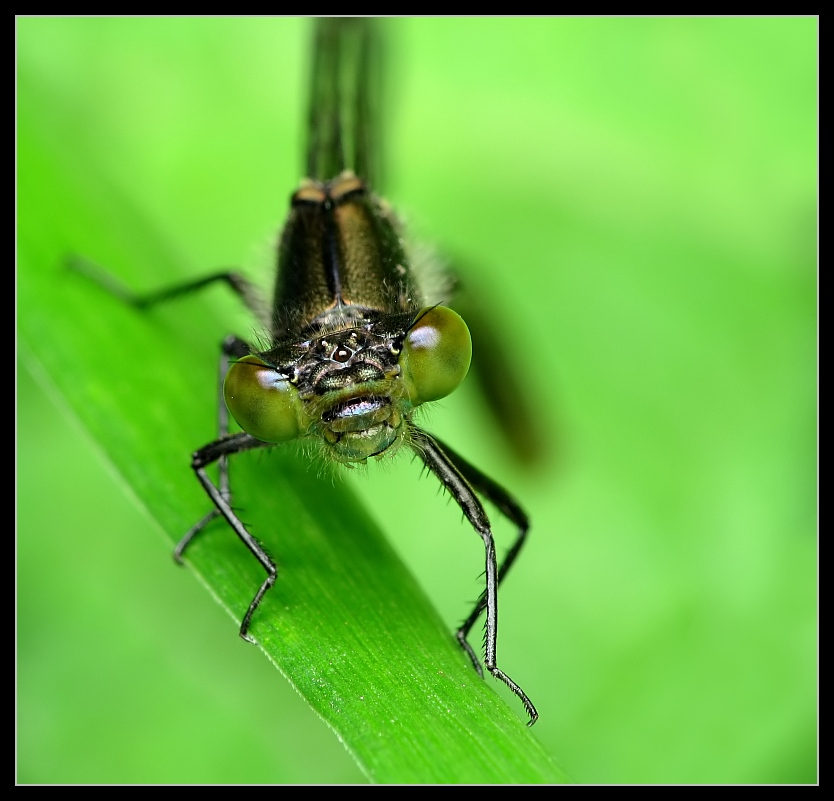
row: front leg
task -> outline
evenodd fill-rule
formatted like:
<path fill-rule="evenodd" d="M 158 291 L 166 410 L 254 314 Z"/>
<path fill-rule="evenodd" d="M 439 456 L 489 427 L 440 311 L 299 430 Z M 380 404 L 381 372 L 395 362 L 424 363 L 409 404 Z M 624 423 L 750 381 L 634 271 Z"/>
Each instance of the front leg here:
<path fill-rule="evenodd" d="M 212 442 L 195 452 L 192 459 L 192 468 L 201 484 L 215 506 L 217 513 L 223 516 L 236 534 L 263 566 L 267 573 L 267 577 L 247 609 L 240 627 L 240 636 L 253 644 L 255 640 L 247 633 L 253 615 L 265 594 L 274 585 L 277 574 L 277 567 L 260 543 L 250 534 L 235 513 L 221 489 L 212 482 L 205 472 L 207 466 L 234 454 L 249 450 L 265 447 L 271 447 L 271 443 L 265 443 L 245 433 L 238 433 Z"/>
<path fill-rule="evenodd" d="M 228 435 L 229 415 L 224 399 L 223 388 L 226 375 L 232 358 L 242 358 L 250 353 L 250 348 L 245 341 L 235 336 L 229 336 L 222 342 L 218 374 L 218 440 L 222 440 Z M 182 538 L 176 547 L 173 553 L 174 560 L 179 564 L 183 564 L 182 555 L 194 537 L 202 531 L 208 523 L 217 517 L 220 513 L 218 509 L 214 508 L 194 525 Z M 231 497 L 228 474 L 228 455 L 221 455 L 218 459 L 219 480 L 218 485 L 220 491 L 227 503 L 231 503 Z"/>
<path fill-rule="evenodd" d="M 228 475 L 228 457 L 236 453 L 270 445 L 244 433 L 228 435 L 229 415 L 223 395 L 223 385 L 231 360 L 248 355 L 251 351 L 246 342 L 234 336 L 229 336 L 223 342 L 219 361 L 218 402 L 218 439 L 195 452 L 192 457 L 192 468 L 201 484 L 213 502 L 214 508 L 190 529 L 175 548 L 174 557 L 178 563 L 182 563 L 182 555 L 195 536 L 200 533 L 209 522 L 220 515 L 224 517 L 238 536 L 261 563 L 267 572 L 267 577 L 244 615 L 240 629 L 240 636 L 250 642 L 255 642 L 247 633 L 253 614 L 265 594 L 274 584 L 277 574 L 276 566 L 264 549 L 246 529 L 231 507 L 231 494 Z M 219 477 L 216 486 L 207 475 L 205 469 L 215 461 L 218 465 Z"/>
<path fill-rule="evenodd" d="M 499 511 L 517 527 L 516 537 L 498 569 L 497 583 L 499 588 L 526 541 L 529 524 L 527 515 L 512 496 L 503 488 L 446 445 L 435 438 L 435 442 L 441 447 L 446 456 L 474 489 L 496 506 Z M 486 607 L 486 590 L 480 597 L 469 616 L 457 631 L 458 638 L 464 641 L 480 614 Z"/>
<path fill-rule="evenodd" d="M 522 702 L 530 718 L 528 725 L 534 724 L 538 717 L 535 707 L 520 687 L 505 673 L 497 667 L 497 638 L 498 616 L 497 595 L 498 583 L 517 554 L 523 539 L 523 533 L 502 566 L 502 572 L 498 570 L 494 541 L 489 520 L 473 488 L 456 462 L 464 462 L 458 456 L 450 457 L 439 442 L 413 425 L 410 432 L 412 446 L 432 473 L 436 475 L 458 504 L 466 517 L 481 537 L 485 547 L 486 587 L 472 615 L 458 632 L 458 639 L 480 673 L 477 659 L 465 636 L 481 609 L 486 609 L 485 648 L 484 666 L 490 674 L 504 683 Z"/>

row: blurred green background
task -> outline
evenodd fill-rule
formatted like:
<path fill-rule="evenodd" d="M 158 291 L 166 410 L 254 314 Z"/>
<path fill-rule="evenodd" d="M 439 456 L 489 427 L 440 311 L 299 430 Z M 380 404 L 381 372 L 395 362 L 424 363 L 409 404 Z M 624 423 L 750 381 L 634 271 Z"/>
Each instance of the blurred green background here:
<path fill-rule="evenodd" d="M 502 592 L 500 660 L 540 707 L 535 733 L 577 782 L 814 782 L 816 777 L 816 389 L 817 31 L 816 19 L 392 19 L 389 28 L 386 195 L 416 233 L 465 264 L 528 380 L 546 457 L 535 470 L 515 463 L 470 384 L 431 413 L 427 425 L 518 496 L 534 522 L 529 546 Z M 24 369 L 18 369 L 18 782 L 363 782 L 345 749 L 258 652 L 238 640 L 232 622 L 185 570 L 175 570 L 153 522 L 134 504 L 79 427 Z M 310 22 L 284 19 L 29 19 L 17 19 L 19 148 L 59 141 L 100 191 L 127 200 L 193 275 L 234 264 L 262 274 L 290 193 L 301 176 L 301 116 Z M 407 457 L 349 478 L 452 628 L 480 587 L 481 544 Z M 147 289 L 164 279 L 149 265 Z M 194 403 L 215 403 L 209 386 Z M 19 207 L 18 216 L 39 215 L 38 207 Z"/>

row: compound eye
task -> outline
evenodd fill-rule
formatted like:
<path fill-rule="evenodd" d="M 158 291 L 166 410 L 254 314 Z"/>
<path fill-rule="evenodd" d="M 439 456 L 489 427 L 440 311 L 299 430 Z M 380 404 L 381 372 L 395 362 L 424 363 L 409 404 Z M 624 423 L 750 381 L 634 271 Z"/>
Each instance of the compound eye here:
<path fill-rule="evenodd" d="M 284 442 L 297 438 L 300 432 L 298 411 L 300 406 L 296 389 L 279 373 L 254 355 L 248 355 L 233 363 L 228 370 L 224 384 L 224 396 L 227 407 L 237 422 L 248 434 L 264 442 Z"/>
<path fill-rule="evenodd" d="M 457 388 L 466 376 L 471 362 L 472 346 L 469 330 L 462 318 L 451 309 L 441 306 L 437 306 L 420 313 L 417 324 L 409 330 L 403 343 L 402 352 L 399 360 L 410 399 L 414 406 L 445 397 Z"/>

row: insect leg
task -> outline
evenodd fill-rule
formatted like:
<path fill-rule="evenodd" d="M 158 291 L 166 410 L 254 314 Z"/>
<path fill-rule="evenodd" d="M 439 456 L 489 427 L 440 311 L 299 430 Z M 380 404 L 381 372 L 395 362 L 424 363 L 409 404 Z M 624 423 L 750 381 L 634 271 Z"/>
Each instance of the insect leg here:
<path fill-rule="evenodd" d="M 267 329 L 269 325 L 268 307 L 257 288 L 239 273 L 232 270 L 220 271 L 204 277 L 143 294 L 134 291 L 117 278 L 87 259 L 77 256 L 70 256 L 67 261 L 67 265 L 70 269 L 83 275 L 123 302 L 138 309 L 147 309 L 157 304 L 195 292 L 217 282 L 225 282 Z"/>
<path fill-rule="evenodd" d="M 503 515 L 517 526 L 516 538 L 498 569 L 497 582 L 499 587 L 525 543 L 529 526 L 529 522 L 526 514 L 511 495 L 499 485 L 464 459 L 445 444 L 436 440 L 448 458 L 474 489 L 494 504 Z M 486 592 L 483 592 L 471 613 L 458 630 L 458 638 L 463 642 L 482 611 L 486 608 Z"/>
<path fill-rule="evenodd" d="M 490 498 L 503 496 L 520 512 L 517 506 L 505 492 L 428 434 L 412 425 L 411 432 L 411 443 L 431 472 L 435 474 L 444 486 L 452 495 L 469 521 L 481 537 L 485 546 L 486 578 L 486 587 L 473 612 L 457 633 L 458 640 L 480 673 L 480 667 L 473 651 L 466 639 L 466 635 L 482 609 L 486 609 L 485 652 L 484 665 L 490 674 L 504 683 L 522 702 L 530 718 L 528 725 L 532 725 L 539 716 L 534 706 L 522 689 L 505 673 L 497 667 L 497 630 L 498 622 L 497 591 L 499 582 L 517 555 L 524 539 L 525 525 L 499 572 L 497 565 L 494 541 L 489 520 L 483 507 L 474 490 L 467 473 L 484 487 L 486 497 Z"/>
<path fill-rule="evenodd" d="M 271 443 L 265 443 L 245 433 L 237 433 L 219 439 L 205 446 L 194 453 L 192 459 L 192 468 L 204 489 L 214 504 L 218 513 L 222 515 L 237 535 L 258 560 L 267 572 L 267 576 L 248 608 L 241 623 L 240 636 L 250 642 L 255 642 L 247 633 L 252 616 L 265 594 L 274 584 L 277 574 L 277 567 L 265 550 L 247 530 L 235 513 L 220 488 L 214 484 L 205 472 L 207 466 L 228 456 L 248 450 L 265 447 L 272 447 Z"/>
<path fill-rule="evenodd" d="M 221 345 L 221 355 L 219 360 L 218 393 L 218 440 L 223 440 L 228 434 L 229 415 L 223 395 L 223 387 L 231 358 L 240 358 L 250 353 L 250 348 L 245 341 L 235 336 L 228 336 Z M 183 537 L 177 545 L 173 553 L 173 558 L 178 564 L 182 564 L 182 554 L 195 536 L 203 530 L 207 524 L 220 515 L 219 509 L 215 508 L 195 524 Z M 228 504 L 232 502 L 228 474 L 228 457 L 224 454 L 217 459 L 219 472 L 218 489 Z"/>

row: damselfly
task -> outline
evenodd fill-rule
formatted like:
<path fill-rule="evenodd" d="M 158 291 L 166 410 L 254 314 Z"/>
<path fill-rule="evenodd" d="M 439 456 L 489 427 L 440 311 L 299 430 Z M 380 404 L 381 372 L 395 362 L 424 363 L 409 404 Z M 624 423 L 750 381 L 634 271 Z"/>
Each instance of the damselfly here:
<path fill-rule="evenodd" d="M 374 87 L 378 77 L 375 23 L 359 19 L 327 19 L 316 23 L 311 83 L 305 180 L 293 195 L 278 247 L 276 284 L 271 307 L 263 303 L 256 288 L 237 272 L 226 272 L 140 297 L 95 272 L 94 277 L 134 306 L 145 308 L 217 282 L 226 282 L 260 320 L 268 334 L 266 342 L 252 343 L 231 335 L 222 344 L 221 371 L 226 376 L 220 406 L 218 438 L 193 453 L 192 468 L 215 507 L 182 538 L 174 553 L 177 560 L 209 521 L 222 515 L 268 574 L 247 609 L 240 626 L 240 636 L 254 642 L 249 630 L 263 597 L 276 582 L 277 564 L 241 521 L 232 506 L 227 459 L 235 454 L 300 439 L 315 444 L 325 456 L 342 464 L 364 463 L 404 448 L 411 449 L 452 496 L 483 541 L 485 552 L 485 589 L 455 636 L 481 676 L 481 662 L 466 637 L 485 611 L 484 667 L 520 698 L 533 724 L 537 711 L 522 689 L 497 666 L 497 590 L 522 548 L 528 529 L 528 518 L 510 494 L 413 421 L 418 407 L 449 395 L 466 378 L 472 355 L 470 332 L 461 317 L 447 306 L 450 282 L 435 288 L 424 285 L 412 267 L 398 220 L 386 203 L 373 192 L 375 173 Z M 517 527 L 515 540 L 499 567 L 490 521 L 477 495 L 488 500 Z M 243 430 L 229 434 L 229 411 Z M 206 472 L 215 462 L 219 466 L 216 484 Z"/>

